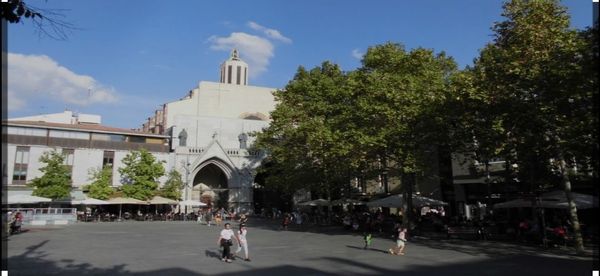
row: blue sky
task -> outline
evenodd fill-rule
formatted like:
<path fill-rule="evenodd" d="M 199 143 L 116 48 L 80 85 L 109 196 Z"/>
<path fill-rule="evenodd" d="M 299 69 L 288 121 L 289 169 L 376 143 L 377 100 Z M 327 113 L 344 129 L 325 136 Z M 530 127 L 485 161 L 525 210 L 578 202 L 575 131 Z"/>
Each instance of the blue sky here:
<path fill-rule="evenodd" d="M 61 41 L 38 35 L 30 21 L 8 25 L 8 114 L 10 118 L 70 110 L 101 115 L 104 125 L 127 128 L 138 128 L 161 104 L 179 99 L 202 80 L 218 81 L 219 64 L 227 58 L 232 47 L 238 47 L 241 56 L 250 66 L 250 85 L 283 88 L 300 65 L 310 69 L 326 60 L 337 63 L 345 70 L 352 70 L 360 66 L 360 56 L 370 46 L 390 41 L 404 44 L 409 49 L 419 46 L 445 52 L 454 58 L 461 67 L 471 64 L 481 48 L 492 39 L 490 29 L 494 22 L 502 20 L 502 0 L 422 1 L 310 0 L 304 1 L 236 0 L 222 1 L 86 0 L 29 0 L 27 4 L 44 9 L 64 9 L 65 20 L 78 28 L 69 32 L 67 40 Z M 590 25 L 592 20 L 592 0 L 570 0 L 562 2 L 568 9 L 573 27 L 580 29 Z"/>

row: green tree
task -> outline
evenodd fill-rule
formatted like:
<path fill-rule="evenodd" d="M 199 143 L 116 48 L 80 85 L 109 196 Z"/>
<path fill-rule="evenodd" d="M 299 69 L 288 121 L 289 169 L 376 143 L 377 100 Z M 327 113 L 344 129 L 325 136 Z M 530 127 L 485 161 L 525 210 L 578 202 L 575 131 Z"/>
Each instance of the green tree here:
<path fill-rule="evenodd" d="M 109 199 L 113 195 L 115 191 L 112 185 L 112 166 L 107 166 L 101 169 L 93 169 L 89 172 L 91 176 L 90 180 L 93 180 L 91 184 L 85 187 L 88 191 L 89 197 L 98 199 L 103 200 Z"/>
<path fill-rule="evenodd" d="M 64 164 L 65 156 L 54 149 L 54 151 L 46 152 L 40 157 L 39 161 L 47 165 L 39 169 L 43 174 L 43 175 L 32 180 L 30 185 L 34 188 L 32 195 L 56 199 L 70 198 L 71 184 L 69 169 Z"/>
<path fill-rule="evenodd" d="M 425 156 L 428 150 L 437 146 L 449 144 L 449 130 L 446 117 L 447 109 L 446 100 L 449 96 L 452 77 L 456 72 L 456 63 L 443 52 L 436 54 L 431 49 L 417 48 L 407 52 L 401 44 L 387 43 L 369 48 L 362 61 L 363 65 L 356 74 L 355 87 L 357 98 L 356 113 L 361 115 L 354 118 L 359 131 L 362 143 L 358 148 L 367 153 L 368 159 L 381 162 L 384 170 L 391 169 L 397 170 L 405 182 L 402 187 L 407 197 L 407 210 L 412 210 L 411 198 L 415 172 L 423 171 L 427 164 Z M 409 223 L 411 216 L 405 223 Z"/>
<path fill-rule="evenodd" d="M 168 174 L 168 178 L 163 187 L 160 189 L 159 194 L 164 197 L 176 200 L 181 200 L 182 196 L 181 192 L 184 187 L 185 183 L 183 182 L 181 174 L 177 171 L 173 169 Z"/>
<path fill-rule="evenodd" d="M 497 155 L 511 159 L 517 164 L 519 179 L 529 183 L 532 191 L 546 187 L 554 181 L 563 187 L 570 206 L 570 216 L 576 235 L 576 247 L 579 252 L 583 246 L 576 208 L 571 197 L 570 172 L 576 163 L 582 165 L 589 163 L 593 167 L 591 152 L 598 149 L 596 132 L 597 122 L 594 99 L 597 100 L 597 73 L 591 73 L 591 64 L 597 64 L 597 53 L 590 53 L 594 40 L 591 34 L 586 42 L 585 35 L 569 28 L 569 18 L 564 7 L 554 0 L 513 0 L 505 3 L 503 15 L 507 19 L 494 25 L 495 40 L 483 49 L 472 70 L 475 89 L 480 91 L 478 114 L 489 127 L 487 132 L 495 135 L 481 134 L 485 128 L 475 129 L 474 135 L 479 143 L 489 145 L 488 151 L 494 150 Z"/>
<path fill-rule="evenodd" d="M 121 181 L 123 184 L 122 191 L 125 196 L 134 198 L 140 200 L 148 200 L 154 196 L 158 187 L 158 179 L 164 175 L 165 171 L 163 164 L 165 162 L 157 161 L 156 159 L 152 154 L 145 149 L 142 149 L 138 151 L 132 151 L 123 158 L 122 162 L 125 166 L 118 169 L 122 177 Z"/>
<path fill-rule="evenodd" d="M 339 188 L 347 183 L 350 176 L 349 169 L 352 165 L 352 126 L 346 122 L 352 113 L 352 90 L 347 89 L 347 75 L 336 65 L 325 61 L 321 66 L 310 70 L 300 67 L 292 80 L 287 84 L 285 88 L 274 93 L 277 103 L 275 110 L 271 114 L 273 120 L 268 128 L 263 132 L 258 134 L 257 146 L 267 150 L 269 154 L 269 172 L 265 181 L 267 186 L 273 189 L 282 191 L 289 195 L 302 188 L 315 192 L 321 196 L 330 198 Z"/>

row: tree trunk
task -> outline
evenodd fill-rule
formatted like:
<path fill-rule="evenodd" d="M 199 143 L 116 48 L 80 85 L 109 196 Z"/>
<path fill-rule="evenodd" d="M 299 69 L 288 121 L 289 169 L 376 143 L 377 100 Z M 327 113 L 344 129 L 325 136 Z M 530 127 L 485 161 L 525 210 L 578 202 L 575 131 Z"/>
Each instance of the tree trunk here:
<path fill-rule="evenodd" d="M 566 163 L 562 155 L 559 158 L 559 165 L 562 177 L 561 180 L 567 200 L 568 204 L 570 220 L 571 220 L 575 236 L 575 248 L 578 253 L 580 253 L 584 251 L 583 241 L 580 224 L 578 218 L 577 209 L 572 197 L 571 192 L 571 184 L 566 167 Z"/>

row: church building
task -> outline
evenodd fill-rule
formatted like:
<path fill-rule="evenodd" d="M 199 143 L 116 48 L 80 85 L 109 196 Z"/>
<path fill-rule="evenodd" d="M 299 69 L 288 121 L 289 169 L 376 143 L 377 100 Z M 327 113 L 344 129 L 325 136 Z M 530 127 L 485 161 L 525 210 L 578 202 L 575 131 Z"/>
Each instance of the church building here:
<path fill-rule="evenodd" d="M 171 136 L 172 166 L 181 173 L 186 183 L 183 193 L 184 199 L 199 200 L 219 207 L 234 208 L 240 211 L 252 210 L 253 203 L 253 183 L 256 170 L 264 156 L 259 152 L 251 149 L 254 139 L 251 134 L 267 127 L 270 121 L 269 114 L 275 107 L 274 88 L 251 86 L 248 81 L 249 67 L 240 57 L 237 50 L 233 50 L 230 57 L 221 64 L 219 82 L 202 81 L 181 99 L 167 103 L 143 124 L 142 131 Z"/>

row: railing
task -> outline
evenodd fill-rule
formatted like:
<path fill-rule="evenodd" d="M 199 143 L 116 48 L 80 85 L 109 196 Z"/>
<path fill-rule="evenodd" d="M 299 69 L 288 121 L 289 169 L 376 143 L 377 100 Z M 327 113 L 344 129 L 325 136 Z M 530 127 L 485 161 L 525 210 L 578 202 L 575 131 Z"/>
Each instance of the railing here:
<path fill-rule="evenodd" d="M 246 156 L 255 157 L 260 157 L 261 153 L 261 151 L 255 150 L 248 150 L 236 148 L 226 148 L 225 151 L 228 156 L 236 156 L 248 157 Z M 175 150 L 179 153 L 198 154 L 204 153 L 207 149 L 205 147 L 186 147 L 183 151 L 179 150 Z"/>
<path fill-rule="evenodd" d="M 56 225 L 71 224 L 77 222 L 77 217 L 76 208 L 6 208 L 3 210 L 10 212 L 20 212 L 23 216 L 23 225 Z"/>

